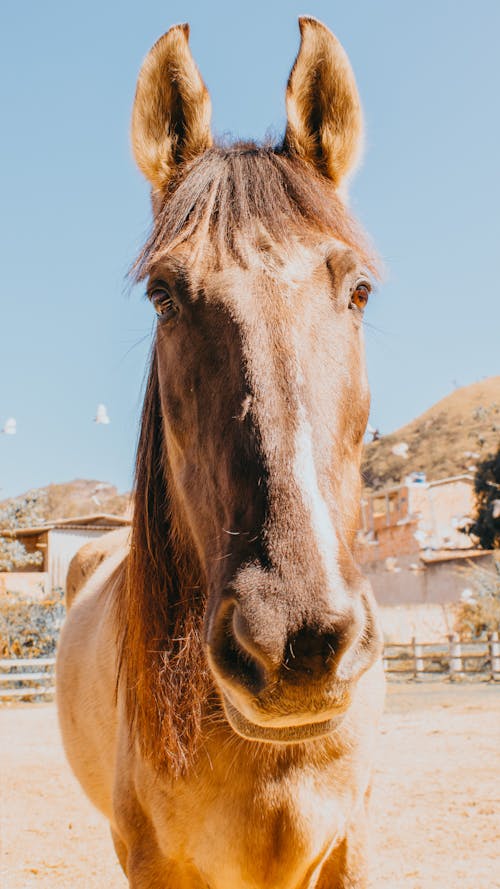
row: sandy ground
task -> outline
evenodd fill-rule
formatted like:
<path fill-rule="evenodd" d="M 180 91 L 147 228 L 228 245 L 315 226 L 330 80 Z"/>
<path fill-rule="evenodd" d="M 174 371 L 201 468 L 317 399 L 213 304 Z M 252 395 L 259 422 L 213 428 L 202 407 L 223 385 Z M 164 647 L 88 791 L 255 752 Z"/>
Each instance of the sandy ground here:
<path fill-rule="evenodd" d="M 500 688 L 487 685 L 452 686 L 441 684 L 391 685 L 380 740 L 377 775 L 373 804 L 374 843 L 372 889 L 493 889 L 500 886 L 500 782 Z M 104 889 L 126 889 L 126 883 L 115 860 L 107 825 L 82 794 L 63 757 L 53 704 L 41 705 L 20 705 L 0 710 L 0 756 L 2 779 L 1 820 L 2 857 L 0 886 L 4 889 Z"/>

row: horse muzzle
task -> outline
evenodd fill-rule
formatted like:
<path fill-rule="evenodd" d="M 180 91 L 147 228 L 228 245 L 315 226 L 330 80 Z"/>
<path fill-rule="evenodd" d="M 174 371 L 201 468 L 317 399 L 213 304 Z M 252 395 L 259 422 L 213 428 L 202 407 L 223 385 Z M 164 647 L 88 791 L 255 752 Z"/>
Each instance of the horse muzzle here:
<path fill-rule="evenodd" d="M 277 613 L 270 629 L 260 635 L 234 596 L 222 601 L 213 618 L 207 634 L 207 657 L 222 698 L 227 719 L 234 730 L 245 738 L 273 743 L 298 743 L 331 734 L 339 728 L 350 706 L 352 692 L 358 678 L 374 663 L 381 651 L 381 638 L 372 610 L 362 605 L 355 609 L 288 631 Z"/>

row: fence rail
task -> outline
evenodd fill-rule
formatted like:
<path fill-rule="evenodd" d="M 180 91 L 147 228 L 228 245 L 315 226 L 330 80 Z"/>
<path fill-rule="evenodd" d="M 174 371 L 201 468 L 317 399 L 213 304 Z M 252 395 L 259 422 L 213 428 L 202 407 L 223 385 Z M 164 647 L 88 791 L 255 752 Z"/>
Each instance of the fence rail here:
<path fill-rule="evenodd" d="M 31 699 L 35 698 L 53 696 L 55 690 L 54 683 L 55 658 L 9 658 L 0 660 L 0 701 L 16 698 Z"/>
<path fill-rule="evenodd" d="M 388 678 L 425 679 L 447 677 L 451 680 L 474 676 L 500 681 L 500 648 L 499 633 L 490 633 L 487 641 L 463 642 L 457 634 L 450 634 L 446 643 L 421 643 L 413 639 L 410 644 L 390 644 L 385 646 L 383 657 L 384 669 Z M 10 658 L 0 660 L 0 701 L 16 698 L 29 699 L 54 696 L 54 683 L 55 658 Z"/>
<path fill-rule="evenodd" d="M 420 643 L 414 638 L 410 644 L 385 645 L 383 657 L 384 669 L 389 679 L 400 678 L 426 679 L 446 676 L 451 680 L 474 676 L 500 681 L 500 644 L 498 632 L 490 633 L 487 640 L 470 642 L 461 640 L 457 634 L 450 634 L 446 643 Z"/>

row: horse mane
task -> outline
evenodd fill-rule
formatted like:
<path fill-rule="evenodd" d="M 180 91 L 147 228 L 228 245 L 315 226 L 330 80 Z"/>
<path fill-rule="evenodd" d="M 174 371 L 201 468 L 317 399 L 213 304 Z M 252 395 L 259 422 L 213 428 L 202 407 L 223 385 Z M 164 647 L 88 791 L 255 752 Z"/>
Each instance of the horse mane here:
<path fill-rule="evenodd" d="M 119 658 L 118 680 L 124 682 L 126 707 L 129 715 L 132 735 L 138 738 L 143 755 L 158 767 L 166 765 L 174 775 L 185 774 L 194 756 L 200 732 L 203 706 L 210 691 L 211 681 L 203 650 L 201 635 L 204 610 L 203 584 L 198 562 L 189 540 L 185 540 L 176 521 L 168 484 L 168 465 L 165 457 L 156 358 L 153 352 L 142 414 L 140 433 L 137 450 L 131 544 L 122 582 L 115 598 L 115 619 L 118 630 Z"/>
<path fill-rule="evenodd" d="M 131 733 L 138 740 L 142 754 L 159 768 L 165 765 L 174 776 L 186 773 L 196 756 L 203 715 L 213 684 L 202 646 L 202 627 L 205 602 L 204 580 L 193 545 L 179 525 L 173 503 L 163 432 L 156 356 L 153 350 L 137 449 L 130 553 L 114 600 L 119 652 L 118 681 L 123 683 Z M 228 252 L 244 263 L 241 253 L 241 234 L 254 230 L 256 220 L 276 239 L 285 242 L 293 232 L 303 235 L 308 228 L 335 237 L 354 249 L 376 275 L 377 260 L 366 239 L 325 177 L 316 173 L 311 165 L 278 149 L 237 144 L 229 148 L 217 147 L 206 151 L 199 160 L 183 166 L 157 205 L 152 232 L 131 271 L 136 281 L 146 278 L 154 262 L 172 246 L 197 237 L 208 237 L 221 260 Z"/>

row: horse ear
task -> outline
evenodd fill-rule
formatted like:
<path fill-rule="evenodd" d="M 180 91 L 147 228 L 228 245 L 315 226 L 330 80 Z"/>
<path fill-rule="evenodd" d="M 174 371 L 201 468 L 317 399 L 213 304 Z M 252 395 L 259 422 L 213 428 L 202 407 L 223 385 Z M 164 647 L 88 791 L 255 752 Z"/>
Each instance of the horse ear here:
<path fill-rule="evenodd" d="M 359 97 L 353 73 L 346 54 L 340 43 L 322 23 L 311 17 L 300 17 L 301 45 L 289 78 L 286 95 L 287 123 L 284 146 L 290 153 L 298 155 L 311 163 L 338 187 L 344 179 L 356 166 L 362 150 L 363 119 Z"/>
<path fill-rule="evenodd" d="M 211 107 L 210 97 L 189 49 L 189 24 L 181 24 L 173 27 L 156 42 L 143 63 L 138 80 L 132 115 L 131 135 L 133 152 L 138 167 L 150 182 L 154 192 L 163 189 L 179 164 L 192 160 L 212 145 L 212 138 L 210 129 Z"/>

